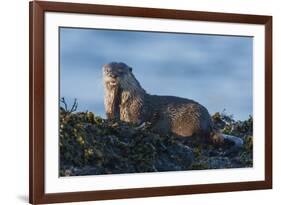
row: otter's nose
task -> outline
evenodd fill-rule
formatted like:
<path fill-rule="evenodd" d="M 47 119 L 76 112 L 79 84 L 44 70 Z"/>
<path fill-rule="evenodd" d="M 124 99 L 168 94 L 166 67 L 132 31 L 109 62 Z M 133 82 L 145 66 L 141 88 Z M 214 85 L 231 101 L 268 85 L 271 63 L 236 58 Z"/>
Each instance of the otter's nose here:
<path fill-rule="evenodd" d="M 103 68 L 105 73 L 111 77 L 114 78 L 118 77 L 116 76 L 118 75 L 114 74 L 113 69 L 109 66 L 105 65 Z"/>

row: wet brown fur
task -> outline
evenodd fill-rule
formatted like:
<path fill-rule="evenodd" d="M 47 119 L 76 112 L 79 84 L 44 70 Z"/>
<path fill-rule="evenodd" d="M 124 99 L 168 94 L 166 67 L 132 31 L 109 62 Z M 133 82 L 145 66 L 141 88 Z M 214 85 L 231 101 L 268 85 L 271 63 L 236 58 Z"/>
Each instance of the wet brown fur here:
<path fill-rule="evenodd" d="M 126 122 L 137 123 L 149 122 L 154 130 L 162 134 L 167 134 L 171 133 L 181 137 L 200 136 L 204 137 L 206 139 L 211 139 L 212 141 L 219 142 L 223 141 L 221 134 L 213 129 L 213 124 L 210 115 L 205 107 L 192 100 L 173 96 L 166 96 L 150 95 L 142 88 L 132 72 L 132 69 L 124 63 L 110 63 L 103 66 L 103 70 L 105 93 L 105 108 L 108 119 L 111 119 L 115 118 Z"/>

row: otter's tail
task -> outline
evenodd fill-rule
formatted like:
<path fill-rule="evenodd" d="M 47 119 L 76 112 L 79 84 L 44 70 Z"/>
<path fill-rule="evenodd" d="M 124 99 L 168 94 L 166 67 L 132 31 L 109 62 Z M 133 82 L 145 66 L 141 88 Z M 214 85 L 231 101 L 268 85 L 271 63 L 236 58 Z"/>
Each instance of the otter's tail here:
<path fill-rule="evenodd" d="M 227 141 L 233 143 L 236 148 L 241 148 L 243 146 L 244 142 L 241 138 L 230 135 L 222 134 L 223 139 L 226 143 Z"/>
<path fill-rule="evenodd" d="M 224 134 L 219 131 L 217 131 L 212 134 L 212 139 L 213 143 L 218 144 L 222 144 L 229 143 L 233 144 L 233 147 L 236 148 L 241 148 L 243 146 L 244 142 L 241 138 L 235 136 Z"/>

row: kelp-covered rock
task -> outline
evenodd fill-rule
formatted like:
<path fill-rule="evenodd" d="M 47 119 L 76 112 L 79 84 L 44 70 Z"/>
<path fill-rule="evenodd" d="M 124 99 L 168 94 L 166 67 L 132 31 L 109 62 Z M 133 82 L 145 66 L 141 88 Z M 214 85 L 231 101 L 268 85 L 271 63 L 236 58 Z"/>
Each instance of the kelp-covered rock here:
<path fill-rule="evenodd" d="M 189 170 L 227 168 L 244 167 L 252 167 L 252 118 L 246 121 L 240 121 L 236 122 L 230 117 L 224 114 L 217 113 L 213 116 L 213 120 L 216 126 L 221 129 L 224 133 L 240 137 L 245 141 L 244 146 L 238 150 L 231 150 L 231 145 L 215 146 L 210 144 L 199 142 L 195 139 L 185 140 L 179 139 L 173 136 L 162 136 L 151 131 L 148 124 L 141 126 L 113 120 L 106 120 L 94 115 L 92 112 L 69 112 L 61 107 L 60 112 L 60 176 L 87 175 L 129 173 L 151 172 L 172 171 Z"/>
<path fill-rule="evenodd" d="M 160 171 L 185 170 L 191 166 L 193 159 L 193 152 L 189 147 L 180 143 L 170 136 L 161 136 L 158 134 L 150 132 L 146 127 L 138 127 L 134 125 L 118 121 L 109 121 L 96 116 L 92 112 L 69 113 L 61 109 L 60 114 L 60 176 L 71 175 L 109 174 L 120 173 L 153 172 Z"/>

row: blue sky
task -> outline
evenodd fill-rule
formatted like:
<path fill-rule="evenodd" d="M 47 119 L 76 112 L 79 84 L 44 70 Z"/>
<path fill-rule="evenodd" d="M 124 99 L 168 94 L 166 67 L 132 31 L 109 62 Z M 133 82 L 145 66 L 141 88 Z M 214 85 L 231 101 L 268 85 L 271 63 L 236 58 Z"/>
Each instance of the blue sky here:
<path fill-rule="evenodd" d="M 103 100 L 102 65 L 114 61 L 126 63 L 133 68 L 133 72 L 144 89 L 150 94 L 178 96 L 195 100 L 205 106 L 211 114 L 225 110 L 229 114 L 233 114 L 234 118 L 243 120 L 252 114 L 252 97 L 253 37 L 222 36 L 216 35 L 182 34 L 170 33 L 105 30 L 71 28 L 60 28 L 60 97 L 65 97 L 69 104 L 73 103 L 74 98 L 78 98 L 78 111 L 91 111 L 105 118 Z"/>

